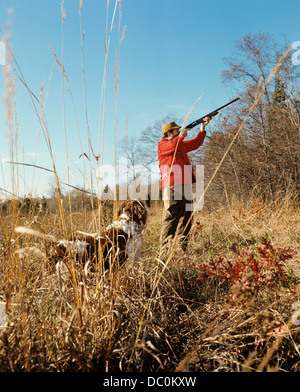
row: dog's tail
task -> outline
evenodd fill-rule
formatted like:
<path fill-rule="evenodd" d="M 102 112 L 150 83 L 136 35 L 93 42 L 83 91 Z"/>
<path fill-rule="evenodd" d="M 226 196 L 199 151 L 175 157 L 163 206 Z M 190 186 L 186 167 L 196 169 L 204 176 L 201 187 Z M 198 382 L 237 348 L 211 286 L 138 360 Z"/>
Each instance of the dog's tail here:
<path fill-rule="evenodd" d="M 96 238 L 98 237 L 98 233 L 88 233 L 81 231 L 77 230 L 76 232 L 81 235 L 85 236 L 86 237 Z"/>
<path fill-rule="evenodd" d="M 58 240 L 53 236 L 49 234 L 45 234 L 33 229 L 26 227 L 19 226 L 15 228 L 15 232 L 17 233 L 35 236 L 35 237 L 43 239 L 47 241 L 54 242 L 58 242 Z"/>

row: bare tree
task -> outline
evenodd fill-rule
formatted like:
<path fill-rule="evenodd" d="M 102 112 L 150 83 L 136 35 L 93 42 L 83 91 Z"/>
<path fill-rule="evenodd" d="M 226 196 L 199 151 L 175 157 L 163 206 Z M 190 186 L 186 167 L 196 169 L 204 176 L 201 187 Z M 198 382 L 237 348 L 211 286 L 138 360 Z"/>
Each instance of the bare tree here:
<path fill-rule="evenodd" d="M 266 82 L 270 72 L 275 66 L 279 58 L 286 51 L 287 43 L 280 45 L 268 34 L 247 34 L 236 45 L 236 52 L 235 57 L 224 58 L 227 67 L 223 72 L 223 81 L 235 91 L 241 98 L 238 105 L 228 109 L 227 114 L 219 116 L 214 135 L 204 148 L 198 160 L 205 164 L 205 171 L 208 178 L 220 160 L 242 120 L 253 103 L 259 83 L 263 89 L 263 96 L 253 112 L 249 117 L 237 141 L 231 150 L 219 173 L 210 194 L 218 200 L 226 188 L 227 195 L 238 196 L 244 199 L 254 196 L 272 200 L 292 192 L 299 195 L 300 177 L 299 178 L 300 163 L 299 100 L 299 70 L 291 63 L 291 59 L 287 57 L 271 84 Z"/>
<path fill-rule="evenodd" d="M 141 150 L 139 140 L 138 138 L 134 137 L 127 138 L 127 136 L 120 141 L 119 146 L 119 147 L 121 151 L 121 155 L 126 159 L 128 172 L 132 178 L 132 181 L 135 181 L 137 177 L 138 173 L 138 166 L 142 165 L 142 161 Z"/>

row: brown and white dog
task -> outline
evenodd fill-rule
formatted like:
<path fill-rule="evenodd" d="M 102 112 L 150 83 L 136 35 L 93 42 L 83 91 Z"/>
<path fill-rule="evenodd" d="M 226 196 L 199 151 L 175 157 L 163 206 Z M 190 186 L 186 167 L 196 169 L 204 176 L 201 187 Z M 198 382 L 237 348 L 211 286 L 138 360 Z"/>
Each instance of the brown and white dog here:
<path fill-rule="evenodd" d="M 113 269 L 120 267 L 127 263 L 138 260 L 141 256 L 143 244 L 143 230 L 146 223 L 148 212 L 148 207 L 142 202 L 138 200 L 130 200 L 122 202 L 119 206 L 117 220 L 106 227 L 105 231 L 100 234 L 85 234 L 72 240 L 61 240 L 56 242 L 52 242 L 48 248 L 47 254 L 49 259 L 54 261 L 60 264 L 66 260 L 68 256 L 73 256 L 79 263 L 84 265 L 88 262 L 91 262 L 91 266 L 98 264 L 98 266 L 102 265 L 104 270 Z"/>

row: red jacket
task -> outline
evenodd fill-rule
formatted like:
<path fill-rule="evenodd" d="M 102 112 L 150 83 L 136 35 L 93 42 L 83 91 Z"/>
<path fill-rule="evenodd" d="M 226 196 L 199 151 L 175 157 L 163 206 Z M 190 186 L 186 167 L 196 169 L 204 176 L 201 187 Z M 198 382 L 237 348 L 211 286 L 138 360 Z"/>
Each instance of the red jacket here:
<path fill-rule="evenodd" d="M 180 135 L 169 141 L 164 138 L 162 138 L 158 145 L 158 157 L 161 176 L 161 186 L 162 190 L 168 186 L 183 184 L 190 184 L 196 181 L 196 179 L 189 159 L 187 153 L 197 149 L 202 145 L 205 138 L 206 133 L 199 130 L 197 136 L 193 139 L 185 141 L 184 136 Z"/>

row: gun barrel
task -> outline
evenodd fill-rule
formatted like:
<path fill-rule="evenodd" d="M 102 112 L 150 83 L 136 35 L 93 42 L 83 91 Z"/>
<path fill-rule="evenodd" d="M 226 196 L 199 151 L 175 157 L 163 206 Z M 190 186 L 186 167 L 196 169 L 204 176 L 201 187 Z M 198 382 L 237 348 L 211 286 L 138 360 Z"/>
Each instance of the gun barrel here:
<path fill-rule="evenodd" d="M 240 99 L 239 97 L 222 106 L 218 108 L 214 111 L 209 113 L 197 120 L 189 124 L 184 128 L 189 129 L 190 129 L 204 122 L 204 118 L 207 117 L 212 117 L 218 114 L 219 111 L 224 108 L 230 105 Z"/>
<path fill-rule="evenodd" d="M 240 99 L 239 97 L 235 99 L 224 105 L 217 109 L 215 110 L 218 111 L 226 107 L 227 106 L 228 106 Z"/>

